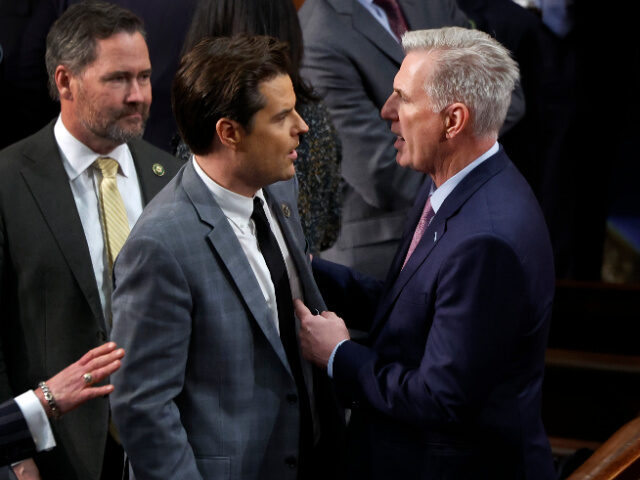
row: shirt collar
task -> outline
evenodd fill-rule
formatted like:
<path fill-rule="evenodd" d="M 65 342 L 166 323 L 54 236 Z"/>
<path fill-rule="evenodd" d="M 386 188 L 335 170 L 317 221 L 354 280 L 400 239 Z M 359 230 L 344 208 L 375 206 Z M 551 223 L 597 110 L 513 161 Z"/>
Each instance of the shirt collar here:
<path fill-rule="evenodd" d="M 460 171 L 446 181 L 439 187 L 436 189 L 434 184 L 432 182 L 431 193 L 431 206 L 436 214 L 437 212 L 447 197 L 455 188 L 469 173 L 483 162 L 499 151 L 499 146 L 497 140 L 491 148 L 484 153 Z"/>
<path fill-rule="evenodd" d="M 64 125 L 60 115 L 54 127 L 54 134 L 63 159 L 64 168 L 71 182 L 88 169 L 98 157 L 107 156 L 115 159 L 119 164 L 119 170 L 125 177 L 129 177 L 131 173 L 132 163 L 126 160 L 131 157 L 127 144 L 122 144 L 117 147 L 106 155 L 100 155 L 92 150 L 73 136 Z"/>
<path fill-rule="evenodd" d="M 245 227 L 250 226 L 250 221 L 253 210 L 253 199 L 239 194 L 225 188 L 217 183 L 203 171 L 193 155 L 192 162 L 195 170 L 198 175 L 203 181 L 208 189 L 212 194 L 216 202 L 228 219 L 240 227 Z M 261 189 L 254 195 L 261 199 L 266 206 L 266 202 L 263 190 Z"/>

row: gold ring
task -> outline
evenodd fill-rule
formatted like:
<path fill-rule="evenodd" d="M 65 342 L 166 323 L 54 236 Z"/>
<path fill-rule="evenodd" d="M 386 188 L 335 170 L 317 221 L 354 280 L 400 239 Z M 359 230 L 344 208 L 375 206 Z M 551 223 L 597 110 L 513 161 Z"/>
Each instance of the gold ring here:
<path fill-rule="evenodd" d="M 83 376 L 84 383 L 87 385 L 91 384 L 93 382 L 93 378 L 91 374 L 89 373 L 85 373 Z"/>

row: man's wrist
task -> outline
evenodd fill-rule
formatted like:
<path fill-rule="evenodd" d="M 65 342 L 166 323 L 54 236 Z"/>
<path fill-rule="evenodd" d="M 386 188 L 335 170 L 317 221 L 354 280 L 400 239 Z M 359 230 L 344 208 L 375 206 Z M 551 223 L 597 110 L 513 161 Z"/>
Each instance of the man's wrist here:
<path fill-rule="evenodd" d="M 14 399 L 16 403 L 22 412 L 35 445 L 36 451 L 49 450 L 56 445 L 49 421 L 46 412 L 46 402 L 39 388 L 25 392 Z"/>
<path fill-rule="evenodd" d="M 341 341 L 334 347 L 334 348 L 329 358 L 327 366 L 327 373 L 330 378 L 333 378 L 333 365 L 336 353 L 339 347 L 349 339 L 345 339 Z"/>
<path fill-rule="evenodd" d="M 38 386 L 37 393 L 38 397 L 43 405 L 47 414 L 50 418 L 57 419 L 60 417 L 61 413 L 52 392 L 51 391 L 44 381 L 41 381 Z M 38 393 L 42 393 L 42 397 L 39 396 Z"/>

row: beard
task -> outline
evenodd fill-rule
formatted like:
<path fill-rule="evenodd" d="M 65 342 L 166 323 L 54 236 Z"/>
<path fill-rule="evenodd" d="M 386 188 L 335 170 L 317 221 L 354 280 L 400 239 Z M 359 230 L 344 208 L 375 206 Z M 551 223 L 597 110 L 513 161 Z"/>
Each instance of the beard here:
<path fill-rule="evenodd" d="M 132 105 L 118 110 L 102 111 L 94 110 L 90 104 L 87 114 L 80 121 L 84 127 L 98 137 L 109 140 L 118 144 L 123 144 L 133 139 L 142 137 L 149 114 L 149 105 L 141 104 Z M 139 112 L 142 118 L 141 122 L 130 122 L 125 117 Z"/>

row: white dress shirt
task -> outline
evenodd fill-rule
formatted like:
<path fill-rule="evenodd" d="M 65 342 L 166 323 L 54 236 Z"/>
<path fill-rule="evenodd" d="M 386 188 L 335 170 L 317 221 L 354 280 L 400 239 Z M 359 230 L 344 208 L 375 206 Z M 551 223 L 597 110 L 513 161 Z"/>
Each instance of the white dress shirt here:
<path fill-rule="evenodd" d="M 104 243 L 99 194 L 100 171 L 91 166 L 98 157 L 107 156 L 118 160 L 119 166 L 117 177 L 118 189 L 122 197 L 127 213 L 130 229 L 135 223 L 143 210 L 143 202 L 137 174 L 131 153 L 127 145 L 123 143 L 107 155 L 101 155 L 93 151 L 74 137 L 67 129 L 59 116 L 54 128 L 54 134 L 62 159 L 64 168 L 69 178 L 69 182 L 88 246 L 105 320 L 110 324 L 112 282 L 107 253 Z"/>
<path fill-rule="evenodd" d="M 49 450 L 56 446 L 56 443 L 45 410 L 33 390 L 29 390 L 14 399 L 21 411 L 24 417 L 33 440 L 37 451 Z"/>
<path fill-rule="evenodd" d="M 456 174 L 444 182 L 441 186 L 436 189 L 434 184 L 432 184 L 430 196 L 431 196 L 431 207 L 436 215 L 445 200 L 455 188 L 472 170 L 476 168 L 499 150 L 499 145 L 496 141 L 492 147 Z M 327 367 L 328 377 L 333 378 L 333 365 L 336 353 L 338 349 L 346 340 L 341 340 L 334 348 L 330 356 Z"/>

